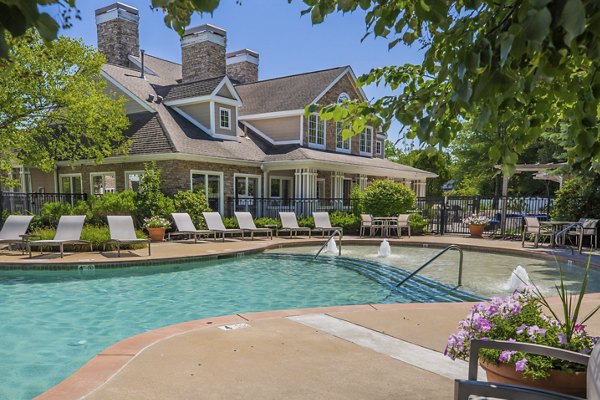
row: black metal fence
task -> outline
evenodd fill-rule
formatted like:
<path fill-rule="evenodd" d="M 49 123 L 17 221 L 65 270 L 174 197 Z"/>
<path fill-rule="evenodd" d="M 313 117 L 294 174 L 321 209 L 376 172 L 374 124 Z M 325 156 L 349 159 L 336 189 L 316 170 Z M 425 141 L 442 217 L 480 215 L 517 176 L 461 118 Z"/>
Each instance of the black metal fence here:
<path fill-rule="evenodd" d="M 490 196 L 469 196 L 465 197 L 425 197 L 417 199 L 417 207 L 422 216 L 429 221 L 429 228 L 431 232 L 442 234 L 447 233 L 469 233 L 467 224 L 463 223 L 463 219 L 474 214 L 487 216 L 490 220 L 485 230 L 490 233 L 500 233 L 501 214 L 504 202 L 506 206 L 506 218 L 505 235 L 517 235 L 521 233 L 523 216 L 535 216 L 542 220 L 548 219 L 553 206 L 553 198 L 529 197 L 517 197 L 509 196 L 505 198 Z"/>
<path fill-rule="evenodd" d="M 87 194 L 47 193 L 31 193 L 9 192 L 0 192 L 0 213 L 19 214 L 40 214 L 42 208 L 44 204 L 52 202 L 68 203 L 73 205 L 79 201 L 87 199 Z"/>
<path fill-rule="evenodd" d="M 334 211 L 354 212 L 353 201 L 347 198 L 292 198 L 288 199 L 266 198 L 240 198 L 230 197 L 226 199 L 225 210 L 225 216 L 233 216 L 234 211 L 246 211 L 257 217 L 279 218 L 279 212 L 294 212 L 299 216 L 311 216 L 312 212 L 325 211 L 329 212 Z"/>

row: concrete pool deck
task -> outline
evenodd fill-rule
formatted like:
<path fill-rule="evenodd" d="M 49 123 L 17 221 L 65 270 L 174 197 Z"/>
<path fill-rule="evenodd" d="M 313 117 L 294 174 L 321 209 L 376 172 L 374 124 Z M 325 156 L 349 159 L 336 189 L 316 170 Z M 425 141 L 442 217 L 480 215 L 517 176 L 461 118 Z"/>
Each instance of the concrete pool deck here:
<path fill-rule="evenodd" d="M 104 350 L 74 374 L 42 395 L 37 399 L 188 399 L 192 398 L 297 399 L 378 399 L 399 398 L 428 399 L 432 398 L 449 399 L 453 398 L 453 377 L 466 377 L 466 367 L 459 362 L 451 364 L 441 354 L 449 334 L 455 332 L 458 321 L 464 318 L 472 304 L 460 303 L 365 305 L 239 314 L 187 322 L 150 331 L 124 340 Z M 316 250 L 323 239 L 294 239 L 276 238 L 272 240 L 228 240 L 224 242 L 186 243 L 169 242 L 153 245 L 152 259 L 207 256 L 226 253 L 249 252 L 275 246 L 313 243 Z M 524 254 L 520 242 L 472 238 L 457 236 L 422 236 L 389 240 L 393 244 L 425 244 L 442 247 L 448 244 L 459 244 L 467 248 Z M 96 263 L 117 261 L 116 254 L 83 253 L 69 254 L 62 260 L 55 255 L 34 256 L 31 260 L 17 252 L 1 252 L 0 263 L 23 266 L 52 265 L 58 263 Z M 564 250 L 556 252 L 545 247 L 536 249 L 526 247 L 525 254 L 551 256 L 568 255 L 569 259 L 586 262 L 587 256 L 572 256 Z M 121 261 L 148 261 L 146 249 L 125 254 Z M 600 335 L 600 314 L 589 321 L 589 333 Z M 600 293 L 586 296 L 585 308 L 590 309 L 600 303 Z M 382 239 L 363 239 L 344 237 L 344 243 L 379 243 Z M 599 264 L 600 256 L 593 255 L 593 264 Z"/>

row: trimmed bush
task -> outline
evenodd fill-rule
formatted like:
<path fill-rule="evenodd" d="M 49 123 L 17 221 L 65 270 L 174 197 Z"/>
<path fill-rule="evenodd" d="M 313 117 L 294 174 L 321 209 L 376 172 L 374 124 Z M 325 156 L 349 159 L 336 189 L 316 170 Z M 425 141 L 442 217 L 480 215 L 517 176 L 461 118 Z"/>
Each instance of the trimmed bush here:
<path fill-rule="evenodd" d="M 82 232 L 81 239 L 91 241 L 94 251 L 101 251 L 105 242 L 110 239 L 110 234 L 107 226 L 84 225 Z M 56 232 L 56 228 L 41 228 L 33 231 L 32 234 L 40 235 L 42 240 L 46 240 L 53 239 Z M 89 246 L 84 244 L 79 245 L 65 245 L 65 251 L 85 252 L 89 252 Z M 137 249 L 146 247 L 146 244 L 137 244 L 133 245 L 122 245 L 121 249 Z M 141 230 L 136 230 L 136 236 L 139 238 L 148 238 Z M 108 244 L 105 250 L 116 250 L 116 245 L 112 244 Z M 53 251 L 57 249 L 57 247 L 44 247 L 44 251 Z M 39 247 L 35 247 L 35 249 L 39 249 Z"/>
<path fill-rule="evenodd" d="M 411 229 L 411 235 L 421 235 L 427 231 L 429 223 L 429 220 L 424 218 L 419 214 L 413 213 L 410 217 L 409 221 Z"/>
<path fill-rule="evenodd" d="M 266 226 L 267 225 L 276 225 L 278 229 L 282 227 L 281 223 L 279 219 L 273 218 L 261 217 L 263 218 L 258 218 L 254 220 L 255 224 L 258 228 L 262 228 Z"/>
<path fill-rule="evenodd" d="M 175 212 L 188 213 L 197 229 L 206 229 L 206 224 L 202 212 L 209 212 L 211 210 L 204 194 L 200 192 L 182 191 L 178 191 L 174 196 L 174 204 Z"/>
<path fill-rule="evenodd" d="M 89 223 L 100 226 L 106 224 L 106 215 L 129 215 L 136 216 L 137 214 L 136 204 L 137 200 L 137 193 L 131 190 L 124 190 L 126 191 L 115 193 L 106 193 L 99 197 L 92 197 L 89 201 L 91 205 L 91 218 L 89 219 Z"/>
<path fill-rule="evenodd" d="M 375 216 L 392 216 L 405 213 L 407 210 L 415 208 L 416 200 L 416 194 L 403 184 L 388 180 L 378 180 L 371 183 L 366 189 L 364 193 L 364 211 Z"/>
<path fill-rule="evenodd" d="M 38 221 L 38 226 L 47 227 L 52 227 L 57 225 L 59 220 L 62 215 L 73 215 L 73 208 L 71 204 L 65 203 L 55 202 L 51 202 L 43 205 L 39 217 Z"/>
<path fill-rule="evenodd" d="M 238 229 L 239 227 L 237 221 L 238 220 L 234 217 L 225 217 L 223 218 L 222 218 L 224 226 L 228 229 Z"/>
<path fill-rule="evenodd" d="M 330 220 L 332 226 L 337 226 L 342 227 L 345 235 L 351 235 L 359 233 L 360 225 L 360 216 L 349 213 L 339 211 L 335 211 L 330 214 Z"/>

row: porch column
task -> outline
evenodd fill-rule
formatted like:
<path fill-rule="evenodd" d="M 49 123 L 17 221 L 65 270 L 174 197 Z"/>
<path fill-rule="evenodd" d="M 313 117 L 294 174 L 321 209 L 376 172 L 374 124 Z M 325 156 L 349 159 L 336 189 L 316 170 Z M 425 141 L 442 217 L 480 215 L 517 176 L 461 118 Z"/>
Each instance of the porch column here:
<path fill-rule="evenodd" d="M 316 197 L 317 187 L 317 170 L 313 169 L 295 169 L 295 197 L 300 198 L 312 198 Z"/>
<path fill-rule="evenodd" d="M 343 196 L 343 190 L 344 174 L 336 171 L 337 172 L 333 172 L 331 177 L 332 181 L 332 197 L 335 198 L 342 198 Z"/>
<path fill-rule="evenodd" d="M 412 181 L 407 179 L 405 179 L 404 182 L 403 182 L 405 186 L 412 190 Z"/>
<path fill-rule="evenodd" d="M 367 184 L 368 180 L 367 175 L 360 174 L 358 180 L 360 189 L 364 191 L 367 186 Z"/>
<path fill-rule="evenodd" d="M 426 195 L 426 181 L 418 181 L 416 184 L 416 188 L 415 192 L 418 198 L 419 197 L 425 197 Z"/>

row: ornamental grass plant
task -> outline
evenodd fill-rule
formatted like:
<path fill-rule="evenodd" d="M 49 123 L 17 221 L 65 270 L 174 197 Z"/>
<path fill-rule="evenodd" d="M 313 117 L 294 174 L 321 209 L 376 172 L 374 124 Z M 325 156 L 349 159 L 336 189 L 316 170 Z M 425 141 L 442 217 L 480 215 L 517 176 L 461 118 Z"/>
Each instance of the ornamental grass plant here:
<path fill-rule="evenodd" d="M 589 272 L 589 261 L 580 290 L 576 296 L 567 292 L 562 272 L 560 274 L 560 284 L 556 286 L 561 303 L 560 310 L 554 309 L 535 285 L 515 291 L 512 295 L 504 298 L 494 298 L 488 303 L 475 304 L 465 319 L 460 321 L 457 333 L 450 335 L 444 354 L 453 359 L 469 360 L 470 340 L 477 339 L 502 340 L 537 344 L 590 354 L 599 337 L 590 336 L 586 331 L 584 325 L 598 310 L 598 306 L 584 317 L 580 319 L 581 305 L 587 284 Z M 550 370 L 559 370 L 569 373 L 586 370 L 584 366 L 566 361 L 548 357 L 528 354 L 522 352 L 482 349 L 479 355 L 481 360 L 487 363 L 496 365 L 503 364 L 514 365 L 515 370 L 530 378 L 537 379 L 548 378 Z"/>

